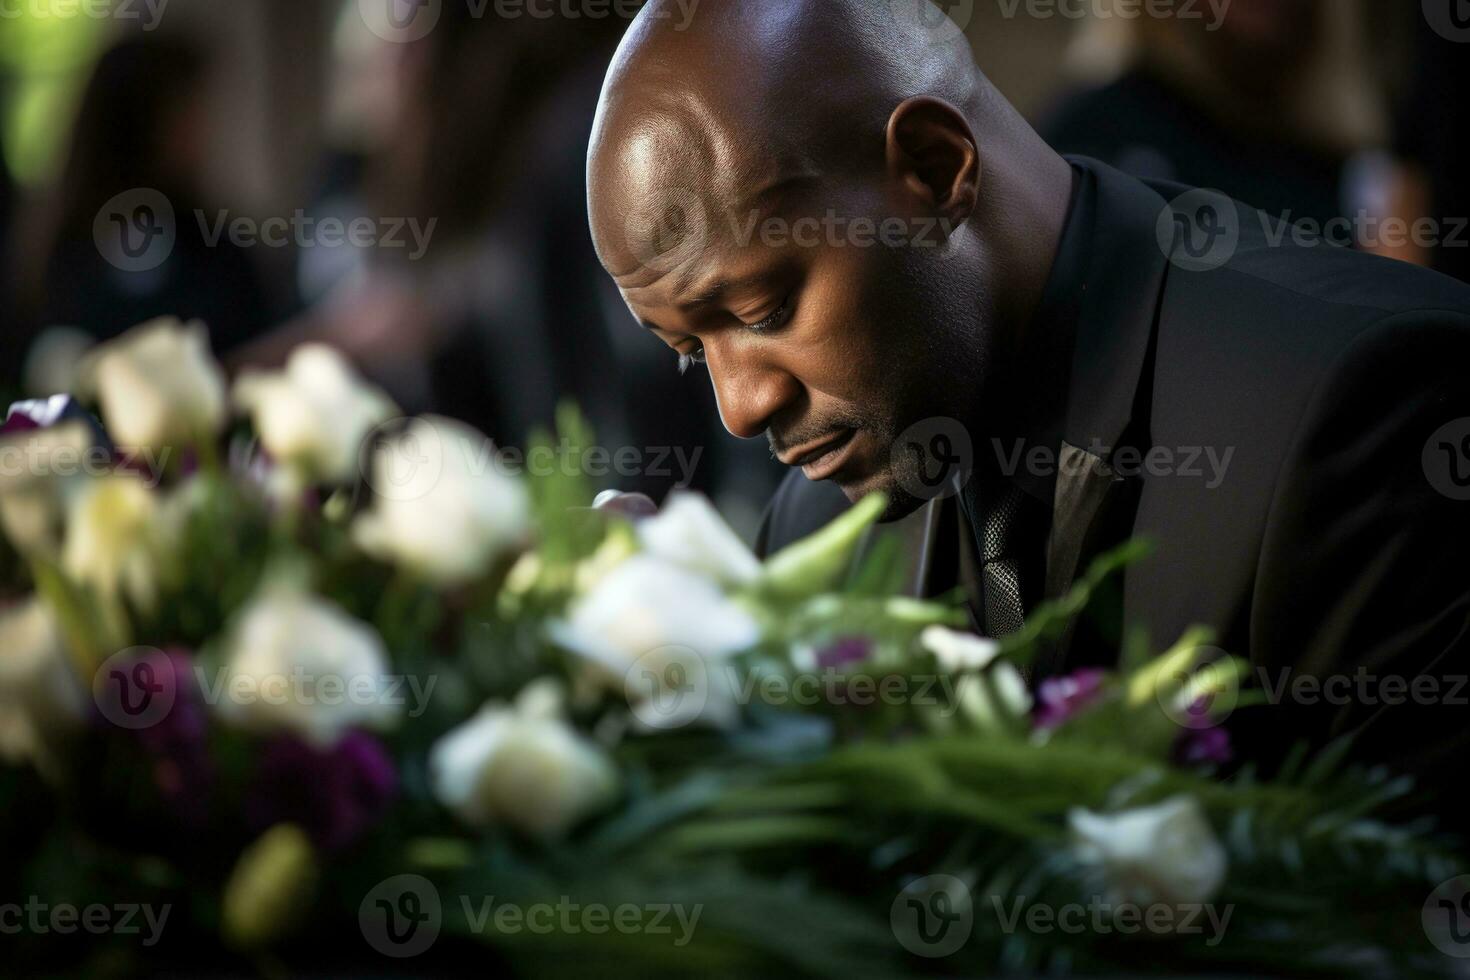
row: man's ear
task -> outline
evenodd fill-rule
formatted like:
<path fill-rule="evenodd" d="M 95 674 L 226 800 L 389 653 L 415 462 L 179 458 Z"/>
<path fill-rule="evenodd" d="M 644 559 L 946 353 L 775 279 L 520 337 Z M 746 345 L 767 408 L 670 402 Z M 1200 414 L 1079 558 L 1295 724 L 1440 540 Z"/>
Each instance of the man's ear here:
<path fill-rule="evenodd" d="M 969 218 L 977 203 L 981 166 L 974 136 L 964 116 L 950 104 L 930 96 L 917 96 L 904 101 L 892 113 L 886 129 L 886 160 L 889 176 L 918 199 L 921 206 L 945 217 L 952 228 Z"/>

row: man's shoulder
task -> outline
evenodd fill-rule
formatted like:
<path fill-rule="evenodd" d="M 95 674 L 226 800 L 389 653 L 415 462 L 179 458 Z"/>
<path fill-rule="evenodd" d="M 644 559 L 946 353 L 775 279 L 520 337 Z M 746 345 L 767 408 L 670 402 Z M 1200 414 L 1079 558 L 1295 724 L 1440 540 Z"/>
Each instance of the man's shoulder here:
<path fill-rule="evenodd" d="M 1239 277 L 1243 286 L 1253 280 L 1262 289 L 1289 293 L 1316 304 L 1324 316 L 1340 316 L 1348 309 L 1360 310 L 1372 321 L 1415 312 L 1447 312 L 1470 316 L 1470 285 L 1416 265 L 1325 243 L 1309 244 L 1286 243 L 1267 228 L 1260 228 L 1242 239 L 1242 247 L 1225 271 Z"/>
<path fill-rule="evenodd" d="M 1159 325 L 1160 368 L 1165 374 L 1209 384 L 1212 376 L 1241 394 L 1271 402 L 1276 395 L 1296 403 L 1362 351 L 1410 343 L 1426 358 L 1444 341 L 1459 350 L 1464 331 L 1470 330 L 1470 286 L 1427 269 L 1325 243 L 1305 244 L 1272 225 L 1272 219 L 1243 205 L 1239 241 L 1229 259 L 1217 267 L 1200 270 L 1171 266 L 1161 302 Z"/>
<path fill-rule="evenodd" d="M 1286 322 L 1301 328 L 1339 328 L 1347 337 L 1358 327 L 1418 312 L 1470 316 L 1470 285 L 1421 267 L 1356 250 L 1343 244 L 1365 229 L 1345 218 L 1340 226 L 1317 227 L 1308 222 L 1293 224 L 1289 216 L 1275 217 L 1246 204 L 1234 202 L 1234 220 L 1215 218 L 1219 230 L 1210 230 L 1211 248 L 1202 256 L 1175 253 L 1165 293 L 1208 295 L 1211 302 L 1237 317 L 1248 314 L 1253 322 Z M 1145 181 L 1157 193 L 1185 209 L 1199 206 L 1203 192 L 1165 182 Z M 1197 215 L 1181 214 L 1175 222 L 1202 222 Z M 1462 231 L 1470 246 L 1470 229 Z"/>

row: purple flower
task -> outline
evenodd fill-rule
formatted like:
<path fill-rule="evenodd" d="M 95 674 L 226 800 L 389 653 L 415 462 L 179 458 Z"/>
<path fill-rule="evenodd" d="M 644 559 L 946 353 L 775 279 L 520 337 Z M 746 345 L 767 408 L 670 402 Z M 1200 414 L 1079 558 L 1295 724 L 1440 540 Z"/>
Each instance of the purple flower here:
<path fill-rule="evenodd" d="M 1174 747 L 1174 761 L 1179 765 L 1226 764 L 1233 760 L 1233 748 L 1228 729 L 1211 723 L 1211 697 L 1200 697 L 1189 706 L 1186 713 L 1189 717 L 1185 730 L 1176 739 Z"/>
<path fill-rule="evenodd" d="M 100 422 L 76 402 L 71 396 L 58 395 L 45 399 L 17 402 L 10 405 L 4 423 L 0 428 L 0 437 L 51 428 L 65 422 L 82 421 L 90 430 L 94 443 L 111 449 L 111 444 Z"/>
<path fill-rule="evenodd" d="M 351 732 L 332 748 L 320 750 L 288 735 L 268 741 L 260 755 L 247 805 L 247 818 L 254 829 L 263 829 L 283 821 L 301 825 L 319 847 L 327 851 L 342 850 L 358 840 L 384 813 L 398 791 L 398 778 L 389 754 L 380 741 L 367 733 Z"/>
<path fill-rule="evenodd" d="M 7 418 L 0 428 L 0 436 L 6 436 L 40 429 L 41 425 L 24 412 L 19 410 L 20 406 L 12 406 Z"/>
<path fill-rule="evenodd" d="M 1223 765 L 1233 761 L 1233 747 L 1228 730 L 1222 727 L 1213 727 L 1208 729 L 1187 731 L 1181 733 L 1174 746 L 1174 755 L 1176 763 L 1182 765 L 1193 765 L 1208 764 Z"/>
<path fill-rule="evenodd" d="M 871 656 L 872 642 L 862 637 L 847 637 L 835 641 L 818 652 L 816 656 L 816 666 L 822 670 L 838 670 L 851 664 L 864 662 Z"/>
<path fill-rule="evenodd" d="M 1070 675 L 1046 680 L 1039 686 L 1033 723 L 1040 729 L 1053 729 L 1069 721 L 1099 699 L 1105 691 L 1107 672 L 1096 668 L 1087 668 Z"/>
<path fill-rule="evenodd" d="M 183 823 L 201 825 L 207 817 L 208 798 L 214 775 L 207 748 L 207 717 L 194 679 L 192 657 L 183 650 L 171 649 L 163 652 L 154 651 L 146 659 L 146 664 L 153 672 L 160 692 L 173 692 L 166 713 L 137 730 L 137 738 L 151 761 L 153 778 L 162 799 L 171 804 Z"/>

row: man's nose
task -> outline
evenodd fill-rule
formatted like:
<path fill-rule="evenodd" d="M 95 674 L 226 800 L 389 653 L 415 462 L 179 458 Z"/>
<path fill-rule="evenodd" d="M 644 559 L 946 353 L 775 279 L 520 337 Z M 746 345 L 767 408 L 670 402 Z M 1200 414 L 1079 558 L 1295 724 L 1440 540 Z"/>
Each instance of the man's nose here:
<path fill-rule="evenodd" d="M 731 344 L 712 349 L 706 345 L 706 364 L 712 380 L 723 424 L 732 435 L 744 439 L 754 438 L 766 432 L 773 417 L 799 395 L 800 385 L 796 378 L 787 371 L 761 357 L 753 351 L 741 351 Z"/>

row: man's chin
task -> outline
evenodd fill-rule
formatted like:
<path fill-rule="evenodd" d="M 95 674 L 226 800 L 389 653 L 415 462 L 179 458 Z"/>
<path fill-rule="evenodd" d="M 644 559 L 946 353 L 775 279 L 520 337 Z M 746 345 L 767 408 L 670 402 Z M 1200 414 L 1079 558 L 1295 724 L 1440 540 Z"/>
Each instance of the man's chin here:
<path fill-rule="evenodd" d="M 922 507 L 927 501 L 917 497 L 907 491 L 886 471 L 858 480 L 833 480 L 850 502 L 855 504 L 874 493 L 884 493 L 888 499 L 888 505 L 879 519 L 879 523 L 892 523 L 909 516 Z"/>

